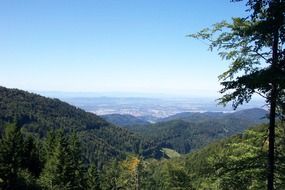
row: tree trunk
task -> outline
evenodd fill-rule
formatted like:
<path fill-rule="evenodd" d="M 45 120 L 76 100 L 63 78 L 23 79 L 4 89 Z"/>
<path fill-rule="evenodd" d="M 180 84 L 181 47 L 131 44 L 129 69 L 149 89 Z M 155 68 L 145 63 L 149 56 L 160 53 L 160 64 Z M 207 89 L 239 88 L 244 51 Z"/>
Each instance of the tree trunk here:
<path fill-rule="evenodd" d="M 270 111 L 269 120 L 270 118 L 269 127 L 269 136 L 268 134 L 269 139 L 268 160 L 268 169 L 267 184 L 268 190 L 274 190 L 274 182 L 275 162 L 275 128 L 276 108 L 276 103 L 278 94 L 277 89 L 277 84 L 274 78 L 274 76 L 272 76 L 273 80 L 272 79 L 272 84 L 271 93 L 269 101 L 270 103 Z M 279 34 L 279 30 L 277 27 L 274 33 L 272 48 L 272 69 L 275 69 L 278 63 L 278 48 Z"/>

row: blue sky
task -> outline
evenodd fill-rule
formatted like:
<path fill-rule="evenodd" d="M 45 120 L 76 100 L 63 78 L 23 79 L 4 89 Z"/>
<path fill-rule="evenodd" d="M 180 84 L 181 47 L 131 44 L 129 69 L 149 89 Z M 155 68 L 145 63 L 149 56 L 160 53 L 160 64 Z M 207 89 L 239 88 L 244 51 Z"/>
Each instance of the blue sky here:
<path fill-rule="evenodd" d="M 184 37 L 188 34 L 196 32 L 217 22 L 236 16 L 244 15 L 245 8 L 243 3 L 230 3 L 230 0 L 205 0 L 201 1 L 193 0 L 80 0 L 1 0 L 0 5 L 0 86 L 3 86 L 38 91 L 97 92 L 150 93 L 181 95 L 213 95 L 220 89 L 217 76 L 227 68 L 228 63 L 224 62 L 213 52 L 207 51 L 207 46 L 200 41 Z"/>

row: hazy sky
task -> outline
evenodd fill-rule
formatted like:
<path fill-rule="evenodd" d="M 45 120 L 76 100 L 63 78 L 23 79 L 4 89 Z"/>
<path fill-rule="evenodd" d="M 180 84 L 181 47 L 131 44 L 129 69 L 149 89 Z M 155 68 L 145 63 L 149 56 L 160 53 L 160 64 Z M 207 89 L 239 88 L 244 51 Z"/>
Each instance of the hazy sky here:
<path fill-rule="evenodd" d="M 221 62 L 219 57 L 213 52 L 207 51 L 207 46 L 200 41 L 185 37 L 188 33 L 193 33 L 216 22 L 236 16 L 244 15 L 245 8 L 243 3 L 230 3 L 231 0 L 82 0 L 0 0 L 0 85 L 4 86 L 29 90 L 50 91 L 112 92 L 131 92 L 177 94 L 185 95 L 192 94 L 214 94 L 219 88 L 217 76 L 227 68 L 227 63 Z"/>

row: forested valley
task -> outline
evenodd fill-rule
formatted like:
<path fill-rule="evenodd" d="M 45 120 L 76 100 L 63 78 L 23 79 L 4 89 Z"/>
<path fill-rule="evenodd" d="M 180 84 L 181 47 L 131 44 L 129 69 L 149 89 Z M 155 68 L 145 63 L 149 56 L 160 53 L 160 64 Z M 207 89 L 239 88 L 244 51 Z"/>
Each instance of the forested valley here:
<path fill-rule="evenodd" d="M 231 0 L 235 3 L 243 1 L 247 8 L 245 17 L 235 17 L 215 24 L 196 33 L 185 35 L 193 40 L 197 39 L 206 43 L 211 51 L 215 51 L 225 61 L 230 62 L 229 67 L 218 77 L 221 87 L 221 97 L 217 100 L 217 104 L 226 105 L 230 102 L 234 110 L 258 96 L 262 97 L 265 103 L 264 109 L 257 108 L 237 111 L 230 113 L 213 112 L 197 113 L 182 113 L 160 119 L 156 124 L 127 115 L 106 115 L 101 117 L 59 100 L 17 89 L 13 89 L 0 86 L 0 190 L 134 190 L 238 190 L 242 189 L 255 190 L 285 190 L 285 184 L 285 0 Z"/>
<path fill-rule="evenodd" d="M 2 189 L 240 189 L 242 184 L 245 189 L 262 189 L 266 186 L 265 173 L 267 144 L 267 127 L 261 123 L 266 122 L 266 111 L 257 109 L 248 110 L 217 116 L 217 113 L 202 115 L 195 113 L 180 118 L 176 115 L 174 120 L 168 119 L 149 126 L 139 125 L 129 126 L 130 130 L 125 127 L 117 127 L 95 115 L 86 112 L 56 99 L 47 98 L 20 90 L 1 87 L 0 92 L 1 125 L 0 158 L 0 184 Z M 276 162 L 278 170 L 276 174 L 278 189 L 284 189 L 284 160 L 285 146 L 284 124 L 280 121 L 277 130 L 277 158 Z M 234 120 L 240 120 L 235 124 Z M 200 122 L 195 123 L 195 119 Z"/>

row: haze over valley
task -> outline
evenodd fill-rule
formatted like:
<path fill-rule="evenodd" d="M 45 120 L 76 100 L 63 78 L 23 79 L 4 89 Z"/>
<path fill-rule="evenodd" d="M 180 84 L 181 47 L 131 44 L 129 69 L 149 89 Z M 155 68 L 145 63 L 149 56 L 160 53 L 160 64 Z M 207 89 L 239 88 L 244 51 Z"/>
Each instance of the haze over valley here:
<path fill-rule="evenodd" d="M 68 98 L 64 97 L 60 97 L 60 99 L 80 108 L 84 109 L 86 111 L 94 113 L 98 115 L 119 114 L 126 114 L 138 117 L 147 117 L 152 118 L 155 122 L 155 118 L 164 118 L 178 113 L 187 112 L 232 112 L 234 111 L 230 103 L 226 107 L 217 104 L 216 98 L 210 97 L 204 97 L 200 98 L 196 97 L 188 98 L 183 97 L 167 98 L 158 98 L 130 97 L 70 97 Z M 265 103 L 262 99 L 258 99 L 239 107 L 237 110 L 247 109 L 252 108 L 261 108 L 266 109 Z"/>

